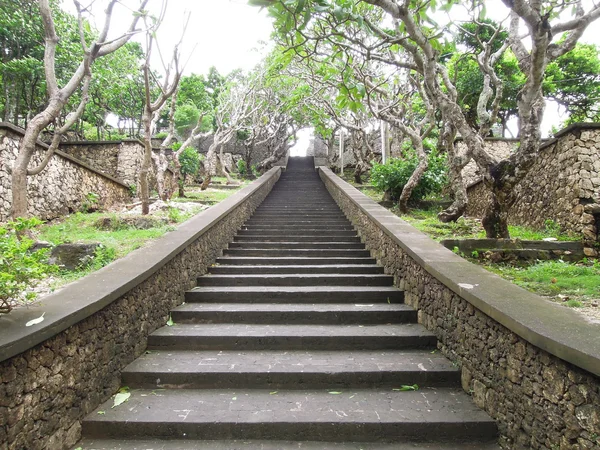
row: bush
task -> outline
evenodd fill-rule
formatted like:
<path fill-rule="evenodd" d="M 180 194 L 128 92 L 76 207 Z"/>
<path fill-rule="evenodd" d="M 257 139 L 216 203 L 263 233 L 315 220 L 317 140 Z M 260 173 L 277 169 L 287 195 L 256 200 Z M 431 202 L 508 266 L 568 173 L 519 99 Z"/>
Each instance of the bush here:
<path fill-rule="evenodd" d="M 185 177 L 187 175 L 196 175 L 200 167 L 200 163 L 201 159 L 199 154 L 196 149 L 192 147 L 188 147 L 179 155 L 180 170 L 181 174 Z"/>
<path fill-rule="evenodd" d="M 31 253 L 30 249 L 34 241 L 22 235 L 19 239 L 19 235 L 42 223 L 38 218 L 24 219 L 20 218 L 15 221 L 9 222 L 0 228 L 0 313 L 9 313 L 15 305 L 25 304 L 35 299 L 36 293 L 23 294 L 28 287 L 35 285 L 36 281 L 55 271 L 57 267 L 46 264 L 48 249 L 42 249 Z"/>
<path fill-rule="evenodd" d="M 237 161 L 237 165 L 238 171 L 241 176 L 245 176 L 247 172 L 247 165 L 245 161 L 240 159 L 240 160 Z"/>
<path fill-rule="evenodd" d="M 389 191 L 393 199 L 397 200 L 400 196 L 405 185 L 416 168 L 418 164 L 418 158 L 414 151 L 406 151 L 402 158 L 392 158 L 388 163 L 384 164 L 373 163 L 371 174 L 371 184 L 381 190 L 385 192 Z M 429 167 L 413 191 L 410 200 L 414 202 L 433 194 L 440 194 L 444 186 L 447 182 L 447 169 L 446 156 L 433 151 L 428 156 Z"/>

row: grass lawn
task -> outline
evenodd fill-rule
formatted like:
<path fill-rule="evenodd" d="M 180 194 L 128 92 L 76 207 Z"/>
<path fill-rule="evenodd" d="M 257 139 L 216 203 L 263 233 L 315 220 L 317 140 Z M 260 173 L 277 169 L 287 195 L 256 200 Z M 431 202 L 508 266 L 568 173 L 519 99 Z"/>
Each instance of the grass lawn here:
<path fill-rule="evenodd" d="M 174 198 L 172 203 L 188 203 L 187 207 L 181 206 L 182 210 L 174 206 L 152 213 L 151 216 L 156 219 L 156 225 L 147 229 L 138 229 L 132 226 L 123 226 L 111 227 L 110 231 L 97 226 L 98 222 L 111 222 L 122 218 L 133 217 L 130 213 L 83 213 L 79 212 L 41 225 L 35 231 L 36 240 L 46 241 L 54 245 L 65 243 L 99 243 L 103 246 L 97 251 L 95 260 L 88 265 L 75 271 L 59 271 L 48 280 L 43 283 L 40 292 L 48 293 L 65 284 L 76 280 L 100 268 L 116 259 L 120 258 L 173 230 L 181 223 L 212 205 L 218 203 L 232 195 L 248 183 L 244 180 L 238 189 L 226 189 L 220 190 L 214 187 L 202 192 L 199 188 L 187 188 L 186 198 Z M 197 206 L 189 202 L 198 202 Z"/>
<path fill-rule="evenodd" d="M 494 264 L 481 259 L 465 258 L 532 292 L 569 307 L 580 308 L 589 316 L 600 320 L 600 262 L 584 260 L 578 263 L 569 263 L 561 261 L 538 261 L 526 267 L 517 267 L 504 264 Z M 442 208 L 412 209 L 406 214 L 400 213 L 396 205 L 389 210 L 416 228 L 438 241 L 446 239 L 485 239 L 485 232 L 479 219 L 461 217 L 457 222 L 443 223 L 436 218 Z M 511 238 L 525 240 L 542 240 L 546 238 L 555 238 L 560 241 L 580 240 L 579 237 L 560 232 L 557 225 L 550 221 L 544 230 L 536 230 L 521 226 L 509 226 Z M 365 184 L 356 184 L 350 170 L 346 170 L 342 178 L 378 203 L 383 199 L 383 193 L 372 188 L 365 176 Z"/>

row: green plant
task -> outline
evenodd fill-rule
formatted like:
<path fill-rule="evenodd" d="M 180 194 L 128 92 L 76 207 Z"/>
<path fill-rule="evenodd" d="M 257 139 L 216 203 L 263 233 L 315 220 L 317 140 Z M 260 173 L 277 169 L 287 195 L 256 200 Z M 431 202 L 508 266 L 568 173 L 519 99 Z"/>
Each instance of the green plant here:
<path fill-rule="evenodd" d="M 472 258 L 478 259 L 479 257 L 480 256 L 478 251 L 477 250 L 473 250 L 471 254 Z"/>
<path fill-rule="evenodd" d="M 387 192 L 389 191 L 393 199 L 397 200 L 400 196 L 404 187 L 418 165 L 418 158 L 414 151 L 408 150 L 403 153 L 403 158 L 393 158 L 385 164 L 374 163 L 371 172 L 371 184 L 382 191 Z M 429 167 L 413 191 L 411 197 L 411 201 L 416 201 L 424 198 L 429 195 L 439 193 L 447 182 L 447 171 L 446 156 L 438 154 L 433 150 L 428 156 Z"/>
<path fill-rule="evenodd" d="M 240 160 L 237 161 L 237 165 L 238 171 L 241 176 L 245 176 L 247 173 L 247 165 L 245 161 L 240 159 Z"/>
<path fill-rule="evenodd" d="M 39 280 L 56 270 L 56 267 L 46 264 L 48 249 L 43 249 L 35 251 L 29 251 L 34 242 L 24 234 L 43 222 L 36 218 L 25 219 L 19 218 L 0 227 L 0 313 L 9 313 L 15 305 L 25 304 L 35 299 L 36 293 L 24 293 L 27 288 L 34 285 Z"/>
<path fill-rule="evenodd" d="M 137 185 L 135 184 L 131 184 L 129 187 L 130 194 L 132 197 L 136 197 L 137 195 Z"/>
<path fill-rule="evenodd" d="M 261 174 L 256 165 L 252 165 L 251 168 L 252 173 L 255 177 L 259 178 Z"/>
<path fill-rule="evenodd" d="M 85 213 L 90 212 L 97 211 L 100 197 L 97 193 L 89 192 L 85 196 L 83 201 L 81 205 L 81 211 Z"/>
<path fill-rule="evenodd" d="M 572 308 L 578 308 L 583 307 L 583 303 L 577 300 L 572 299 L 565 302 L 565 305 Z"/>
<path fill-rule="evenodd" d="M 168 215 L 170 221 L 176 223 L 182 221 L 181 212 L 178 208 L 172 207 L 168 207 L 167 211 Z"/>
<path fill-rule="evenodd" d="M 561 233 L 561 229 L 560 225 L 553 220 L 549 219 L 546 219 L 544 223 L 544 227 L 545 231 L 551 234 L 555 234 L 558 235 Z"/>

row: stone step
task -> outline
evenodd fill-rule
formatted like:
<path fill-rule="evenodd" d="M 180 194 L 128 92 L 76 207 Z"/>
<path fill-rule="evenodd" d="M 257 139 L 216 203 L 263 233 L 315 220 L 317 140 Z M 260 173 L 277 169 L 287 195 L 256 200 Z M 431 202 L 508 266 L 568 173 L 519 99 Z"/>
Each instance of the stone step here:
<path fill-rule="evenodd" d="M 333 237 L 337 238 L 352 237 L 357 237 L 357 232 L 351 227 L 345 227 L 345 229 L 336 230 L 324 229 L 307 229 L 303 228 L 291 229 L 267 228 L 259 229 L 255 228 L 239 230 L 237 236 L 270 236 L 282 238 L 301 236 L 313 236 L 316 238 L 328 238 Z"/>
<path fill-rule="evenodd" d="M 358 258 L 348 257 L 245 257 L 241 256 L 239 257 L 226 256 L 218 258 L 215 263 L 225 265 L 312 265 L 330 265 L 335 264 L 352 265 L 376 264 L 375 258 L 369 257 L 362 257 Z"/>
<path fill-rule="evenodd" d="M 237 248 L 223 250 L 223 255 L 230 256 L 249 257 L 253 256 L 270 257 L 369 257 L 371 253 L 367 250 L 353 249 L 279 249 L 257 248 L 251 249 Z"/>
<path fill-rule="evenodd" d="M 338 225 L 334 226 L 316 225 L 309 226 L 299 225 L 282 225 L 265 224 L 258 226 L 257 225 L 251 226 L 245 225 L 241 227 L 239 233 L 246 231 L 257 232 L 263 234 L 280 234 L 292 236 L 295 234 L 318 233 L 316 234 L 326 235 L 329 233 L 336 234 L 346 232 L 352 232 L 356 235 L 356 231 L 352 225 Z"/>
<path fill-rule="evenodd" d="M 194 390 L 190 389 L 148 390 L 132 390 L 129 400 L 114 409 L 112 398 L 84 419 L 81 432 L 90 439 L 95 437 L 129 439 L 133 438 L 216 439 L 258 439 L 334 441 L 342 436 L 347 441 L 388 441 L 427 440 L 487 442 L 494 437 L 497 431 L 495 424 L 484 412 L 476 408 L 465 393 L 455 388 L 426 388 L 416 391 L 401 392 L 388 389 L 334 391 L 314 390 L 271 391 L 267 390 Z"/>
<path fill-rule="evenodd" d="M 319 218 L 341 218 L 346 219 L 346 216 L 341 211 L 335 212 L 331 212 L 331 210 L 313 211 L 307 210 L 305 209 L 301 210 L 283 211 L 279 209 L 278 210 L 268 211 L 257 209 L 251 218 L 274 218 L 291 219 L 310 218 L 314 217 Z"/>
<path fill-rule="evenodd" d="M 209 273 L 214 274 L 338 274 L 384 274 L 383 267 L 372 264 L 358 264 L 354 265 L 346 264 L 340 265 L 280 265 L 262 266 L 258 265 L 254 266 L 250 265 L 220 265 L 214 266 L 209 269 Z"/>
<path fill-rule="evenodd" d="M 122 383 L 132 388 L 239 389 L 319 389 L 338 390 L 364 388 L 397 387 L 416 384 L 420 387 L 447 386 L 460 387 L 460 370 L 453 366 L 443 355 L 422 350 L 388 351 L 284 351 L 170 351 L 155 350 L 143 355 L 127 366 L 122 373 Z"/>
<path fill-rule="evenodd" d="M 346 241 L 340 242 L 313 242 L 309 241 L 303 242 L 295 241 L 293 237 L 289 237 L 288 241 L 282 242 L 254 241 L 233 242 L 229 244 L 228 248 L 233 249 L 237 248 L 244 249 L 321 249 L 365 249 L 365 245 L 359 241 L 357 242 L 350 242 Z"/>
<path fill-rule="evenodd" d="M 245 226 L 268 224 L 283 225 L 311 225 L 311 224 L 324 226 L 333 225 L 348 225 L 351 223 L 345 218 L 297 218 L 299 219 L 282 217 L 276 218 L 262 218 L 250 218 L 245 224 Z"/>
<path fill-rule="evenodd" d="M 133 440 L 95 439 L 82 440 L 80 445 L 83 449 L 104 450 L 144 450 L 148 449 L 161 450 L 296 450 L 357 450 L 361 449 L 376 450 L 501 450 L 495 442 L 485 443 L 437 443 L 415 442 L 382 443 L 374 442 L 365 443 L 353 442 L 323 442 L 307 441 L 300 443 L 296 441 L 261 440 L 169 440 L 137 439 Z"/>
<path fill-rule="evenodd" d="M 354 325 L 297 325 L 229 324 L 176 324 L 170 327 L 164 326 L 148 336 L 148 349 L 193 350 L 307 350 L 369 350 L 435 348 L 436 340 L 434 335 L 419 324 Z"/>
<path fill-rule="evenodd" d="M 337 324 L 359 324 L 363 325 L 396 323 L 417 323 L 417 312 L 409 306 L 401 303 L 390 304 L 386 303 L 341 304 L 337 303 L 306 304 L 300 303 L 288 304 L 270 303 L 186 303 L 172 310 L 171 317 L 174 322 L 179 324 L 192 323 L 234 323 L 257 324 L 310 324 L 314 325 Z"/>
<path fill-rule="evenodd" d="M 211 274 L 197 278 L 197 286 L 201 286 L 285 286 L 392 286 L 394 278 L 390 275 L 380 274 L 240 274 Z"/>
<path fill-rule="evenodd" d="M 233 287 L 196 287 L 184 293 L 186 302 L 262 303 L 283 303 L 287 302 L 302 303 L 370 303 L 374 302 L 403 303 L 404 299 L 404 292 L 393 287 L 355 286 L 292 286 L 284 287 L 274 286 Z"/>
<path fill-rule="evenodd" d="M 283 243 L 291 241 L 298 242 L 342 242 L 361 243 L 360 239 L 355 232 L 353 236 L 328 236 L 306 235 L 289 236 L 289 234 L 283 235 L 269 235 L 259 234 L 253 235 L 241 234 L 234 237 L 234 242 L 278 242 Z"/>

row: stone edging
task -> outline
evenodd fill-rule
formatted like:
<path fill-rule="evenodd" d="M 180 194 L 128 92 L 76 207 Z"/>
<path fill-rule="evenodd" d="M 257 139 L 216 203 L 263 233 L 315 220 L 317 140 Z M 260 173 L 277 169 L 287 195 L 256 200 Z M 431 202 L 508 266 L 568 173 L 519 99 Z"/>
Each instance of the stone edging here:
<path fill-rule="evenodd" d="M 226 199 L 185 222 L 174 231 L 95 272 L 67 286 L 56 293 L 43 298 L 42 305 L 17 309 L 6 315 L 0 315 L 0 362 L 19 354 L 52 337 L 90 316 L 113 302 L 154 274 L 192 243 L 218 223 L 260 189 L 274 178 L 278 178 L 281 168 L 274 167 L 252 183 Z M 44 313 L 44 321 L 37 325 L 26 327 L 28 321 L 39 317 Z"/>
<path fill-rule="evenodd" d="M 103 172 L 101 172 L 82 161 L 72 156 L 57 149 L 54 154 L 84 168 L 126 188 L 129 189 L 129 185 L 126 184 L 122 181 L 115 178 Z M 0 129 L 4 128 L 9 130 L 22 136 L 24 135 L 24 130 L 21 128 L 9 123 L 5 122 L 0 122 Z M 48 145 L 39 140 L 35 143 L 46 150 L 49 146 Z M 116 140 L 111 142 L 117 142 Z"/>
<path fill-rule="evenodd" d="M 322 179 L 340 191 L 416 262 L 431 275 L 482 312 L 530 343 L 565 361 L 573 364 L 595 375 L 600 377 L 600 347 L 597 340 L 600 335 L 600 324 L 588 322 L 581 316 L 572 310 L 548 301 L 509 282 L 492 273 L 465 260 L 431 239 L 381 206 L 341 179 L 326 167 L 318 167 Z"/>

